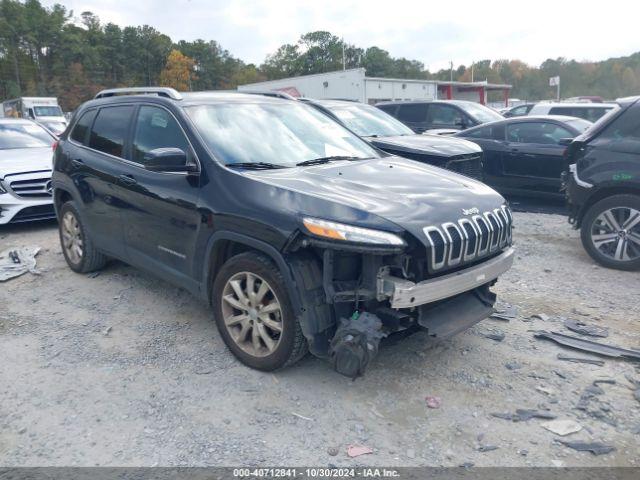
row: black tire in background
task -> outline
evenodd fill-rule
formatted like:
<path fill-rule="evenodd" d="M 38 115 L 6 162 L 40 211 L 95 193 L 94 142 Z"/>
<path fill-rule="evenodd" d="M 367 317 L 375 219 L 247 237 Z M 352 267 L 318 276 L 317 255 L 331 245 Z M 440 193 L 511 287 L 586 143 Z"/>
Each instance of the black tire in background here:
<path fill-rule="evenodd" d="M 241 362 L 250 367 L 264 371 L 271 371 L 291 365 L 303 357 L 307 352 L 307 343 L 293 309 L 285 281 L 280 271 L 268 257 L 258 253 L 246 252 L 230 258 L 217 273 L 212 290 L 212 302 L 216 324 L 226 345 Z M 263 284 L 268 291 L 259 301 L 242 303 L 238 290 L 249 300 L 251 291 L 257 300 Z M 270 316 L 277 313 L 277 317 L 266 319 L 259 313 L 278 303 L 277 311 L 271 310 Z M 258 340 L 259 349 L 252 344 L 254 331 L 262 335 Z M 273 351 L 264 340 L 264 335 L 271 337 Z M 250 325 L 244 337 L 240 338 L 248 318 Z"/>
<path fill-rule="evenodd" d="M 59 233 L 62 251 L 69 267 L 74 271 L 78 273 L 86 273 L 102 269 L 108 261 L 107 257 L 96 249 L 88 233 L 87 229 L 77 208 L 74 201 L 69 201 L 60 206 L 59 225 Z M 69 236 L 73 236 L 73 247 L 69 240 Z M 76 248 L 79 244 L 80 250 Z"/>
<path fill-rule="evenodd" d="M 581 228 L 581 240 L 586 251 L 596 262 L 608 268 L 631 271 L 640 269 L 640 196 L 628 194 L 609 196 L 597 202 L 588 209 L 582 221 Z M 627 225 L 632 225 L 631 229 Z"/>

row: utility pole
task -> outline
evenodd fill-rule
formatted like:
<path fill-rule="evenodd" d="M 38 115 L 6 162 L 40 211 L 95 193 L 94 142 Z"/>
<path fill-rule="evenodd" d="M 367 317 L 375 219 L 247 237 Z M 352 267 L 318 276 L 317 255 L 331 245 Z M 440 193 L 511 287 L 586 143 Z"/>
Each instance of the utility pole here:
<path fill-rule="evenodd" d="M 450 61 L 450 81 L 453 82 L 453 63 L 454 62 Z"/>

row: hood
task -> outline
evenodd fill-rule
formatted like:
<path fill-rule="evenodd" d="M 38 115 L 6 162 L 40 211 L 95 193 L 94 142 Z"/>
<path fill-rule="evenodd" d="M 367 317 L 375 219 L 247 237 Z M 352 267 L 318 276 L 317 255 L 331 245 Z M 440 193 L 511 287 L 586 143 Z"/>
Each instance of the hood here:
<path fill-rule="evenodd" d="M 8 175 L 35 171 L 52 170 L 52 159 L 53 155 L 51 147 L 44 147 L 40 148 L 8 149 L 0 149 L 0 179 Z"/>
<path fill-rule="evenodd" d="M 299 214 L 372 228 L 384 228 L 397 231 L 400 226 L 424 243 L 426 239 L 422 229 L 426 226 L 456 220 L 464 216 L 463 210 L 477 208 L 482 212 L 495 209 L 504 204 L 504 199 L 495 191 L 481 182 L 426 164 L 392 156 L 373 160 L 338 162 L 314 166 L 267 171 L 245 171 L 243 175 L 285 190 L 277 194 L 287 205 L 301 205 Z M 316 197 L 313 202 L 309 197 Z"/>
<path fill-rule="evenodd" d="M 465 140 L 434 135 L 424 135 L 417 134 L 410 135 L 383 137 L 377 137 L 369 139 L 372 144 L 385 151 L 390 150 L 399 154 L 405 153 L 418 154 L 440 157 L 444 159 L 461 155 L 467 155 L 481 152 L 481 148 L 477 145 L 469 141 Z"/>

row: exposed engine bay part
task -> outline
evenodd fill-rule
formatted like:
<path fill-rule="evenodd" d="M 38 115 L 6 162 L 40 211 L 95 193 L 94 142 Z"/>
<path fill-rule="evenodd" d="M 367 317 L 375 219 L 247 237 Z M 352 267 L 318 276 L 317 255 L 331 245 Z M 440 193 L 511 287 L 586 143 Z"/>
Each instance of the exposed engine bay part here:
<path fill-rule="evenodd" d="M 337 372 L 354 379 L 363 374 L 369 364 L 377 354 L 380 340 L 388 334 L 382 331 L 383 323 L 376 315 L 366 312 L 358 315 L 357 311 L 350 319 L 341 318 L 339 326 L 331 342 L 329 353 L 331 363 Z"/>
<path fill-rule="evenodd" d="M 607 345 L 591 341 L 554 332 L 538 331 L 534 337 L 551 340 L 561 345 L 575 349 L 589 352 L 604 356 L 616 358 L 622 358 L 640 361 L 640 351 L 626 349 L 614 346 Z"/>
<path fill-rule="evenodd" d="M 429 335 L 442 339 L 450 337 L 466 329 L 488 317 L 494 312 L 493 306 L 496 300 L 496 295 L 490 291 L 486 285 L 469 292 L 463 293 L 440 302 L 435 305 L 426 305 L 419 307 L 418 323 L 428 330 Z"/>
<path fill-rule="evenodd" d="M 495 280 L 512 267 L 514 256 L 514 248 L 509 248 L 499 255 L 478 265 L 456 272 L 416 283 L 386 274 L 384 268 L 378 276 L 377 296 L 378 300 L 389 299 L 392 308 L 409 308 L 426 304 L 454 296 L 463 292 L 467 292 Z"/>

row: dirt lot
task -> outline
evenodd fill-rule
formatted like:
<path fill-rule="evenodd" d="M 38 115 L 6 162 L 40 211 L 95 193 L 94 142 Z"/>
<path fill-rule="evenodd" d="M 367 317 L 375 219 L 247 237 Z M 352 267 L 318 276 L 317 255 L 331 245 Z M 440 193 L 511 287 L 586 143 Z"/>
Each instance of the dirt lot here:
<path fill-rule="evenodd" d="M 640 369 L 632 362 L 606 358 L 604 367 L 557 360 L 558 352 L 575 357 L 590 357 L 533 337 L 532 330 L 546 329 L 569 333 L 563 326 L 564 317 L 609 327 L 611 335 L 602 342 L 632 348 L 640 348 L 640 274 L 606 270 L 594 265 L 581 248 L 578 236 L 560 215 L 517 213 L 515 239 L 519 253 L 515 266 L 496 286 L 501 300 L 518 307 L 518 317 L 508 322 L 490 319 L 448 341 L 432 346 L 422 332 L 384 347 L 364 378 L 352 381 L 333 372 L 325 362 L 308 356 L 294 367 L 275 374 L 260 373 L 240 365 L 224 347 L 207 308 L 185 292 L 123 264 L 114 263 L 94 278 L 70 272 L 60 252 L 55 224 L 0 229 L 0 251 L 10 246 L 39 245 L 44 249 L 37 258 L 41 275 L 28 274 L 0 285 L 0 466 L 67 465 L 169 466 L 176 465 L 386 465 L 390 466 L 474 464 L 478 466 L 640 466 L 640 402 L 635 399 L 631 381 L 640 380 Z M 540 418 L 516 423 L 490 415 L 495 412 L 514 412 L 519 408 L 540 409 L 578 422 L 583 430 L 562 438 L 544 429 Z M 598 456 L 573 450 L 558 441 L 599 441 L 617 447 L 614 452 Z M 575 409 L 583 390 L 599 378 L 616 382 L 598 384 L 604 392 L 589 400 L 586 410 Z M 374 452 L 351 460 L 345 453 L 349 443 L 370 446 Z M 430 394 L 441 398 L 440 408 L 428 408 L 424 398 Z M 490 332 L 506 334 L 502 342 L 485 337 Z M 547 319 L 529 319 L 533 314 L 546 314 Z"/>

